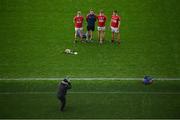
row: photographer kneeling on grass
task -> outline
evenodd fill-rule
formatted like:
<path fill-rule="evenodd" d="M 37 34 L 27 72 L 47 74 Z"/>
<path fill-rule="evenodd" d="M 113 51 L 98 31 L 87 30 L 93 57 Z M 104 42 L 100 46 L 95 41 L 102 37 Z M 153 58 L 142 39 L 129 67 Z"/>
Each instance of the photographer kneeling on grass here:
<path fill-rule="evenodd" d="M 58 98 L 61 102 L 61 106 L 60 110 L 63 111 L 64 111 L 64 108 L 66 104 L 66 97 L 67 91 L 69 88 L 70 90 L 72 86 L 71 85 L 70 81 L 66 78 L 64 80 L 59 83 L 57 96 Z"/>

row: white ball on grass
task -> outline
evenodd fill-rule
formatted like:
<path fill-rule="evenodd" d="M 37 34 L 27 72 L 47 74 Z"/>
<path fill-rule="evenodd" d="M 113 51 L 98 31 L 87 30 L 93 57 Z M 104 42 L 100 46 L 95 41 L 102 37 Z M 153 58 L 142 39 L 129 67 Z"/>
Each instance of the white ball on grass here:
<path fill-rule="evenodd" d="M 74 55 L 77 55 L 79 53 L 75 52 L 74 51 Z"/>

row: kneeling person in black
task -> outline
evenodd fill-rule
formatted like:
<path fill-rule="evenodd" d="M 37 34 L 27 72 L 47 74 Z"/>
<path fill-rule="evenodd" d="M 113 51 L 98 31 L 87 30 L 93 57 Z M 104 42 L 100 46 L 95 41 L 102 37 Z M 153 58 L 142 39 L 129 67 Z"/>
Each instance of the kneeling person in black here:
<path fill-rule="evenodd" d="M 64 108 L 66 104 L 66 94 L 68 89 L 71 89 L 72 86 L 71 85 L 70 81 L 69 81 L 66 79 L 64 79 L 64 80 L 60 82 L 58 88 L 58 92 L 57 96 L 59 100 L 60 100 L 62 105 L 61 106 L 60 110 L 63 111 L 64 111 Z"/>
<path fill-rule="evenodd" d="M 93 32 L 95 29 L 96 15 L 95 15 L 93 10 L 90 10 L 90 13 L 88 14 L 86 18 L 87 24 L 88 35 L 91 37 L 89 39 L 92 40 L 93 36 Z M 88 38 L 86 39 L 88 40 Z"/>

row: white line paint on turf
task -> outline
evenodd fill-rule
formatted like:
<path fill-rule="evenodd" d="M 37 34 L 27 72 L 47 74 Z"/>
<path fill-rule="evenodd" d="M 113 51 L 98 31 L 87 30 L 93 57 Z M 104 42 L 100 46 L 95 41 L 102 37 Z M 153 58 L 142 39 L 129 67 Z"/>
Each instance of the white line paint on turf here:
<path fill-rule="evenodd" d="M 147 92 L 137 91 L 133 92 L 123 91 L 116 91 L 112 92 L 106 91 L 95 91 L 93 92 L 69 92 L 69 94 L 131 94 L 129 95 L 133 94 L 131 95 L 138 94 L 149 94 L 154 95 L 152 94 L 157 95 L 180 95 L 180 92 Z M 33 94 L 31 95 L 35 94 L 33 95 L 38 94 L 51 94 L 56 95 L 56 93 L 54 92 L 0 92 L 0 95 L 12 95 L 14 94 L 16 95 Z"/>
<path fill-rule="evenodd" d="M 143 78 L 120 78 L 122 77 L 116 78 L 110 78 L 106 77 L 108 78 L 102 77 L 94 77 L 90 78 L 70 78 L 70 80 L 143 80 Z M 38 78 L 0 78 L 1 82 L 3 80 L 62 80 L 65 78 L 40 78 L 36 77 Z M 154 80 L 180 80 L 180 78 L 154 78 Z"/>

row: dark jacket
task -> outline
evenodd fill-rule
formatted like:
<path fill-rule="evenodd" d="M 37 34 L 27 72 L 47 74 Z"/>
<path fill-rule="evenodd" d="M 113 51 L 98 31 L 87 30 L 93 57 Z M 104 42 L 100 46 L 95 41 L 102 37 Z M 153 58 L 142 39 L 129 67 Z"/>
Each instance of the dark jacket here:
<path fill-rule="evenodd" d="M 96 19 L 96 15 L 94 14 L 88 14 L 86 18 L 86 20 L 88 24 L 88 26 L 95 26 Z"/>
<path fill-rule="evenodd" d="M 58 89 L 58 97 L 65 97 L 66 93 L 67 95 L 67 90 L 70 89 L 72 88 L 70 87 L 72 87 L 70 82 L 65 82 L 63 81 L 59 84 Z"/>

